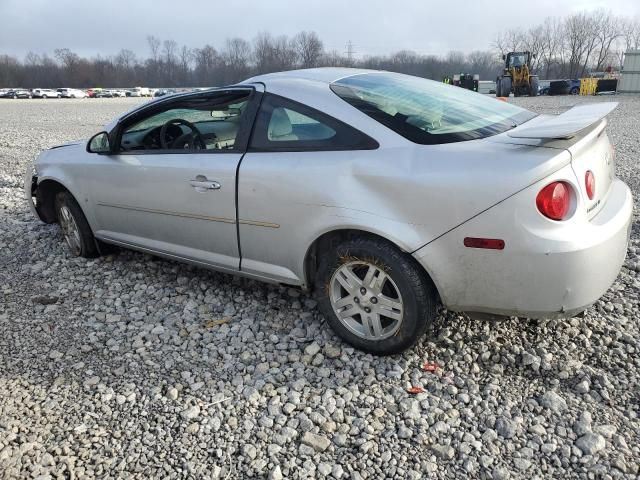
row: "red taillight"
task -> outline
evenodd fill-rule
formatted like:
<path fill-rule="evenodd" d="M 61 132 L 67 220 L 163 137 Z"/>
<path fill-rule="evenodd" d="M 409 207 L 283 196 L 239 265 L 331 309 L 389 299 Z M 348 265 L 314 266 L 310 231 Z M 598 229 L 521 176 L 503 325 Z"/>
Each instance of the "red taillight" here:
<path fill-rule="evenodd" d="M 594 198 L 595 192 L 595 179 L 594 175 L 592 171 L 588 170 L 585 174 L 585 185 L 587 194 L 589 199 L 591 200 Z"/>
<path fill-rule="evenodd" d="M 537 207 L 540 212 L 547 217 L 553 220 L 561 220 L 565 217 L 569 210 L 570 202 L 570 189 L 569 185 L 563 182 L 553 182 L 542 189 L 538 194 L 536 200 Z"/>

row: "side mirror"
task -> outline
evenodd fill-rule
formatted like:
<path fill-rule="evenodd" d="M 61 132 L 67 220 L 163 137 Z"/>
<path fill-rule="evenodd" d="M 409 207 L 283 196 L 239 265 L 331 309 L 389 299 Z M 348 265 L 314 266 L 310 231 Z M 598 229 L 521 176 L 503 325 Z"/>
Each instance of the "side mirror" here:
<path fill-rule="evenodd" d="M 504 53 L 502 56 L 503 61 L 504 60 L 506 60 L 506 56 Z"/>
<path fill-rule="evenodd" d="M 103 131 L 94 135 L 89 141 L 87 145 L 87 152 L 91 153 L 102 154 L 106 154 L 111 153 L 111 150 L 108 133 Z"/>

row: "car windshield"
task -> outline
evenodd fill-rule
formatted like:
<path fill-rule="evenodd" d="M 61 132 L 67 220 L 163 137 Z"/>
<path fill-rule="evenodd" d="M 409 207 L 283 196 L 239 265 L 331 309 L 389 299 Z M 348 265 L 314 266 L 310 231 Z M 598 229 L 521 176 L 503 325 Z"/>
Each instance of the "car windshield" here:
<path fill-rule="evenodd" d="M 533 118 L 535 114 L 529 111 L 469 90 L 421 78 L 400 74 L 380 72 L 355 75 L 341 79 L 331 84 L 332 91 L 358 109 L 409 140 L 421 144 L 442 144 L 482 138 L 501 133 Z"/>

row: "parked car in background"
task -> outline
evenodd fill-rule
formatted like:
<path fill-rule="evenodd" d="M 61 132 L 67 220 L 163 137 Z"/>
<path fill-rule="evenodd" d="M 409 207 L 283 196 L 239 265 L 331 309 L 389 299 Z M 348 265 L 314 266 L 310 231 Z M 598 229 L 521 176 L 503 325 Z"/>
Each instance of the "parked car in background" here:
<path fill-rule="evenodd" d="M 569 81 L 570 86 L 569 90 L 569 94 L 572 95 L 578 95 L 580 91 L 581 84 L 581 80 L 579 79 L 573 79 Z"/>
<path fill-rule="evenodd" d="M 32 98 L 32 94 L 29 90 L 23 89 L 8 89 L 0 98 L 10 98 L 15 99 Z"/>
<path fill-rule="evenodd" d="M 548 95 L 575 95 L 579 94 L 580 90 L 580 79 L 566 79 L 562 80 L 551 80 L 549 86 Z"/>
<path fill-rule="evenodd" d="M 136 88 L 129 89 L 126 93 L 127 96 L 134 97 L 150 97 L 151 93 L 148 88 L 140 87 L 134 87 Z"/>
<path fill-rule="evenodd" d="M 633 201 L 630 190 L 615 174 L 613 149 L 607 134 L 605 117 L 618 104 L 602 102 L 577 106 L 559 115 L 543 115 L 460 88 L 403 74 L 354 69 L 322 68 L 261 75 L 232 86 L 169 96 L 146 104 L 117 118 L 86 142 L 75 142 L 43 151 L 25 174 L 25 194 L 32 210 L 46 223 L 59 222 L 70 256 L 96 257 L 104 244 L 113 244 L 252 278 L 314 290 L 320 310 L 336 333 L 357 348 L 377 354 L 397 353 L 416 343 L 436 319 L 438 299 L 450 310 L 481 316 L 545 318 L 572 317 L 598 300 L 615 281 L 625 258 L 632 222 Z"/>
<path fill-rule="evenodd" d="M 118 89 L 112 89 L 111 92 L 113 97 L 126 97 L 126 91 Z"/>
<path fill-rule="evenodd" d="M 35 98 L 60 98 L 61 94 L 58 92 L 51 89 L 34 89 L 30 92 L 32 92 L 32 97 Z"/>
<path fill-rule="evenodd" d="M 70 88 L 60 88 L 56 90 L 61 96 L 63 98 L 84 98 L 88 95 L 82 90 Z"/>
<path fill-rule="evenodd" d="M 539 95 L 549 95 L 550 81 L 548 80 L 539 80 Z"/>
<path fill-rule="evenodd" d="M 155 97 L 161 97 L 166 95 L 170 95 L 178 92 L 174 89 L 159 89 L 155 91 L 154 96 Z"/>

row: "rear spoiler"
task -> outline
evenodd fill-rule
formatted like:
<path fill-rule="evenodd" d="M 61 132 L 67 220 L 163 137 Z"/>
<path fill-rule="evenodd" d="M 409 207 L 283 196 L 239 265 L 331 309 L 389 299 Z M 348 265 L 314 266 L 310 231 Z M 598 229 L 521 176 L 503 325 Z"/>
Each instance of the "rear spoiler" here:
<path fill-rule="evenodd" d="M 534 125 L 527 127 L 527 122 L 520 127 L 507 132 L 508 136 L 514 138 L 543 139 L 567 139 L 571 138 L 581 131 L 598 122 L 616 108 L 618 104 L 617 102 L 603 102 L 598 103 L 576 106 L 565 112 L 556 116 L 551 116 L 534 124 Z"/>

